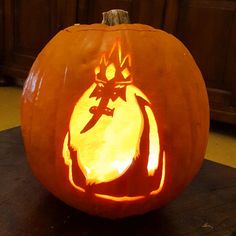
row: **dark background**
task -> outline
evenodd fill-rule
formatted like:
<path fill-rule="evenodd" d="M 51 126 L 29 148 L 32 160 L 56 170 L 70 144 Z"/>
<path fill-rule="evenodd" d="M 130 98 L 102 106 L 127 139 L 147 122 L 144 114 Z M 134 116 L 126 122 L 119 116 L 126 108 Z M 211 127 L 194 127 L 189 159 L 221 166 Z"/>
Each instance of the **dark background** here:
<path fill-rule="evenodd" d="M 36 56 L 49 40 L 60 30 L 75 23 L 88 24 L 101 22 L 102 18 L 102 12 L 112 9 L 117 8 L 123 9 L 129 11 L 130 17 L 132 23 L 144 23 L 164 30 L 175 35 L 187 46 L 194 57 L 202 72 L 207 86 L 211 110 L 211 118 L 217 120 L 226 122 L 236 124 L 236 8 L 236 1 L 216 0 L 0 0 L 0 75 L 1 77 L 22 85 Z"/>

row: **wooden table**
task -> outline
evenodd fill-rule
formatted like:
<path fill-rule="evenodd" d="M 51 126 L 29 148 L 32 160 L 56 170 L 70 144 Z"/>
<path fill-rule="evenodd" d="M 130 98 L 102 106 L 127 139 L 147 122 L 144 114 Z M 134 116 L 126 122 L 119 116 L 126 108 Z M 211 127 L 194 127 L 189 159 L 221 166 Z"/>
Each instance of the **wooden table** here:
<path fill-rule="evenodd" d="M 108 220 L 96 217 L 90 216 L 68 206 L 53 196 L 45 189 L 40 184 L 32 175 L 26 161 L 20 129 L 19 127 L 0 132 L 0 232 L 0 236 L 17 235 L 30 235 L 34 236 L 55 235 L 77 235 L 81 236 L 98 235 L 108 236 L 127 235 L 134 236 L 165 235 L 163 236 L 193 235 L 236 236 L 236 170 L 210 161 L 205 161 L 201 170 L 192 183 L 181 196 L 167 206 L 144 215 L 120 220 Z"/>

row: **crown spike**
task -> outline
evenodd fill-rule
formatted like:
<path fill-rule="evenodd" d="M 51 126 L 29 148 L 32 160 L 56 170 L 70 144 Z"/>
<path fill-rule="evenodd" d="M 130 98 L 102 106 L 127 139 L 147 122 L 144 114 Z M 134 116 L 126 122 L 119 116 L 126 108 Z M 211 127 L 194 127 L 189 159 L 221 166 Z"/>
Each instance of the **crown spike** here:
<path fill-rule="evenodd" d="M 103 54 L 100 60 L 100 72 L 96 75 L 95 80 L 98 82 L 108 83 L 108 81 L 114 81 L 114 83 L 119 84 L 128 84 L 132 83 L 132 77 L 130 73 L 131 62 L 131 58 L 130 54 L 128 54 L 124 57 L 122 58 L 121 44 L 119 39 L 117 39 L 113 44 L 111 49 L 107 56 L 105 55 L 107 54 Z"/>
<path fill-rule="evenodd" d="M 126 56 L 123 60 L 120 66 L 122 69 L 129 68 L 131 67 L 131 59 L 129 54 L 127 55 Z"/>
<path fill-rule="evenodd" d="M 121 51 L 119 46 L 119 42 L 115 42 L 113 45 L 112 49 L 109 55 L 108 62 L 108 64 L 113 63 L 116 65 L 120 65 L 120 63 Z"/>

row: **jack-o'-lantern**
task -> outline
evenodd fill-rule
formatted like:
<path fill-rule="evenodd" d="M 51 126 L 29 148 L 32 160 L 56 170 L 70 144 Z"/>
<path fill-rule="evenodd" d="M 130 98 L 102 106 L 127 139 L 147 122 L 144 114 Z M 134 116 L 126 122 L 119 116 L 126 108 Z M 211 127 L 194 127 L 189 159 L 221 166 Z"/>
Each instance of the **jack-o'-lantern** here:
<path fill-rule="evenodd" d="M 22 100 L 22 127 L 25 146 L 30 165 L 37 178 L 55 195 L 70 205 L 89 213 L 111 218 L 115 218 L 138 214 L 160 207 L 177 196 L 191 180 L 198 171 L 204 156 L 207 142 L 209 117 L 207 94 L 201 74 L 188 50 L 173 36 L 145 25 L 122 24 L 113 26 L 96 24 L 92 25 L 76 25 L 59 32 L 48 44 L 39 55 L 32 68 L 25 85 Z"/>

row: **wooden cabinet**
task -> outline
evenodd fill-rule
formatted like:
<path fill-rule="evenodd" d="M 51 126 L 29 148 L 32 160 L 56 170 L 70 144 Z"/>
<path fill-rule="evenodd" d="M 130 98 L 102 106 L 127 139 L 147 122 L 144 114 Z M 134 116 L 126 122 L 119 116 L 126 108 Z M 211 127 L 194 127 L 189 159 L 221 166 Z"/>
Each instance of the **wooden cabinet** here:
<path fill-rule="evenodd" d="M 107 1 L 101 0 L 37 0 L 30 1 L 26 0 L 2 0 L 0 4 L 0 28 L 1 32 L 0 50 L 1 54 L 0 59 L 0 67 L 1 75 L 17 79 L 17 81 L 21 80 L 23 83 L 33 62 L 40 51 L 51 38 L 61 29 L 78 22 L 83 24 L 98 23 L 102 21 L 102 12 L 117 8 L 129 10 L 132 22 L 138 22 L 148 24 L 160 29 L 162 21 L 162 14 L 164 7 L 164 0 L 158 0 L 144 1 L 138 0 L 134 1 L 130 0 L 111 0 Z"/>
<path fill-rule="evenodd" d="M 44 46 L 59 30 L 75 23 L 89 24 L 101 22 L 102 18 L 101 13 L 110 9 L 119 8 L 129 11 L 131 22 L 136 23 L 142 23 L 163 29 L 177 36 L 188 48 L 194 57 L 202 72 L 207 85 L 211 110 L 211 118 L 236 124 L 236 9 L 236 1 L 212 0 L 98 0 L 1 0 L 0 5 L 0 76 L 7 76 L 19 80 L 23 82 L 27 76 L 29 70 L 37 54 Z"/>
<path fill-rule="evenodd" d="M 170 0 L 167 5 L 167 11 L 165 21 L 164 29 L 174 34 L 188 47 L 201 70 L 207 86 L 211 111 L 211 118 L 214 119 L 236 124 L 236 1 L 212 0 L 181 0 L 177 2 L 172 0 Z"/>
<path fill-rule="evenodd" d="M 31 1 L 25 0 L 3 0 L 1 3 L 1 13 L 2 23 L 1 27 L 3 31 L 2 35 L 1 66 L 0 64 L 1 74 L 7 76 L 14 78 L 25 80 L 29 70 L 36 56 L 44 46 L 64 25 L 63 23 L 68 24 L 73 24 L 74 20 L 73 17 L 77 13 L 72 14 L 69 11 L 68 15 L 71 20 L 68 20 L 63 13 L 67 11 L 69 7 L 73 8 L 73 3 L 65 5 L 65 2 L 56 0 L 35 0 Z M 63 7 L 67 6 L 67 8 Z"/>
<path fill-rule="evenodd" d="M 101 0 L 85 0 L 79 1 L 78 10 L 78 22 L 88 24 L 100 22 L 102 21 L 102 12 L 107 11 L 111 9 L 122 9 L 128 11 L 132 23 L 141 23 L 151 25 L 157 28 L 161 28 L 163 17 L 164 8 L 165 0 L 148 0 L 150 1 L 142 0 L 111 0 L 107 1 Z"/>

